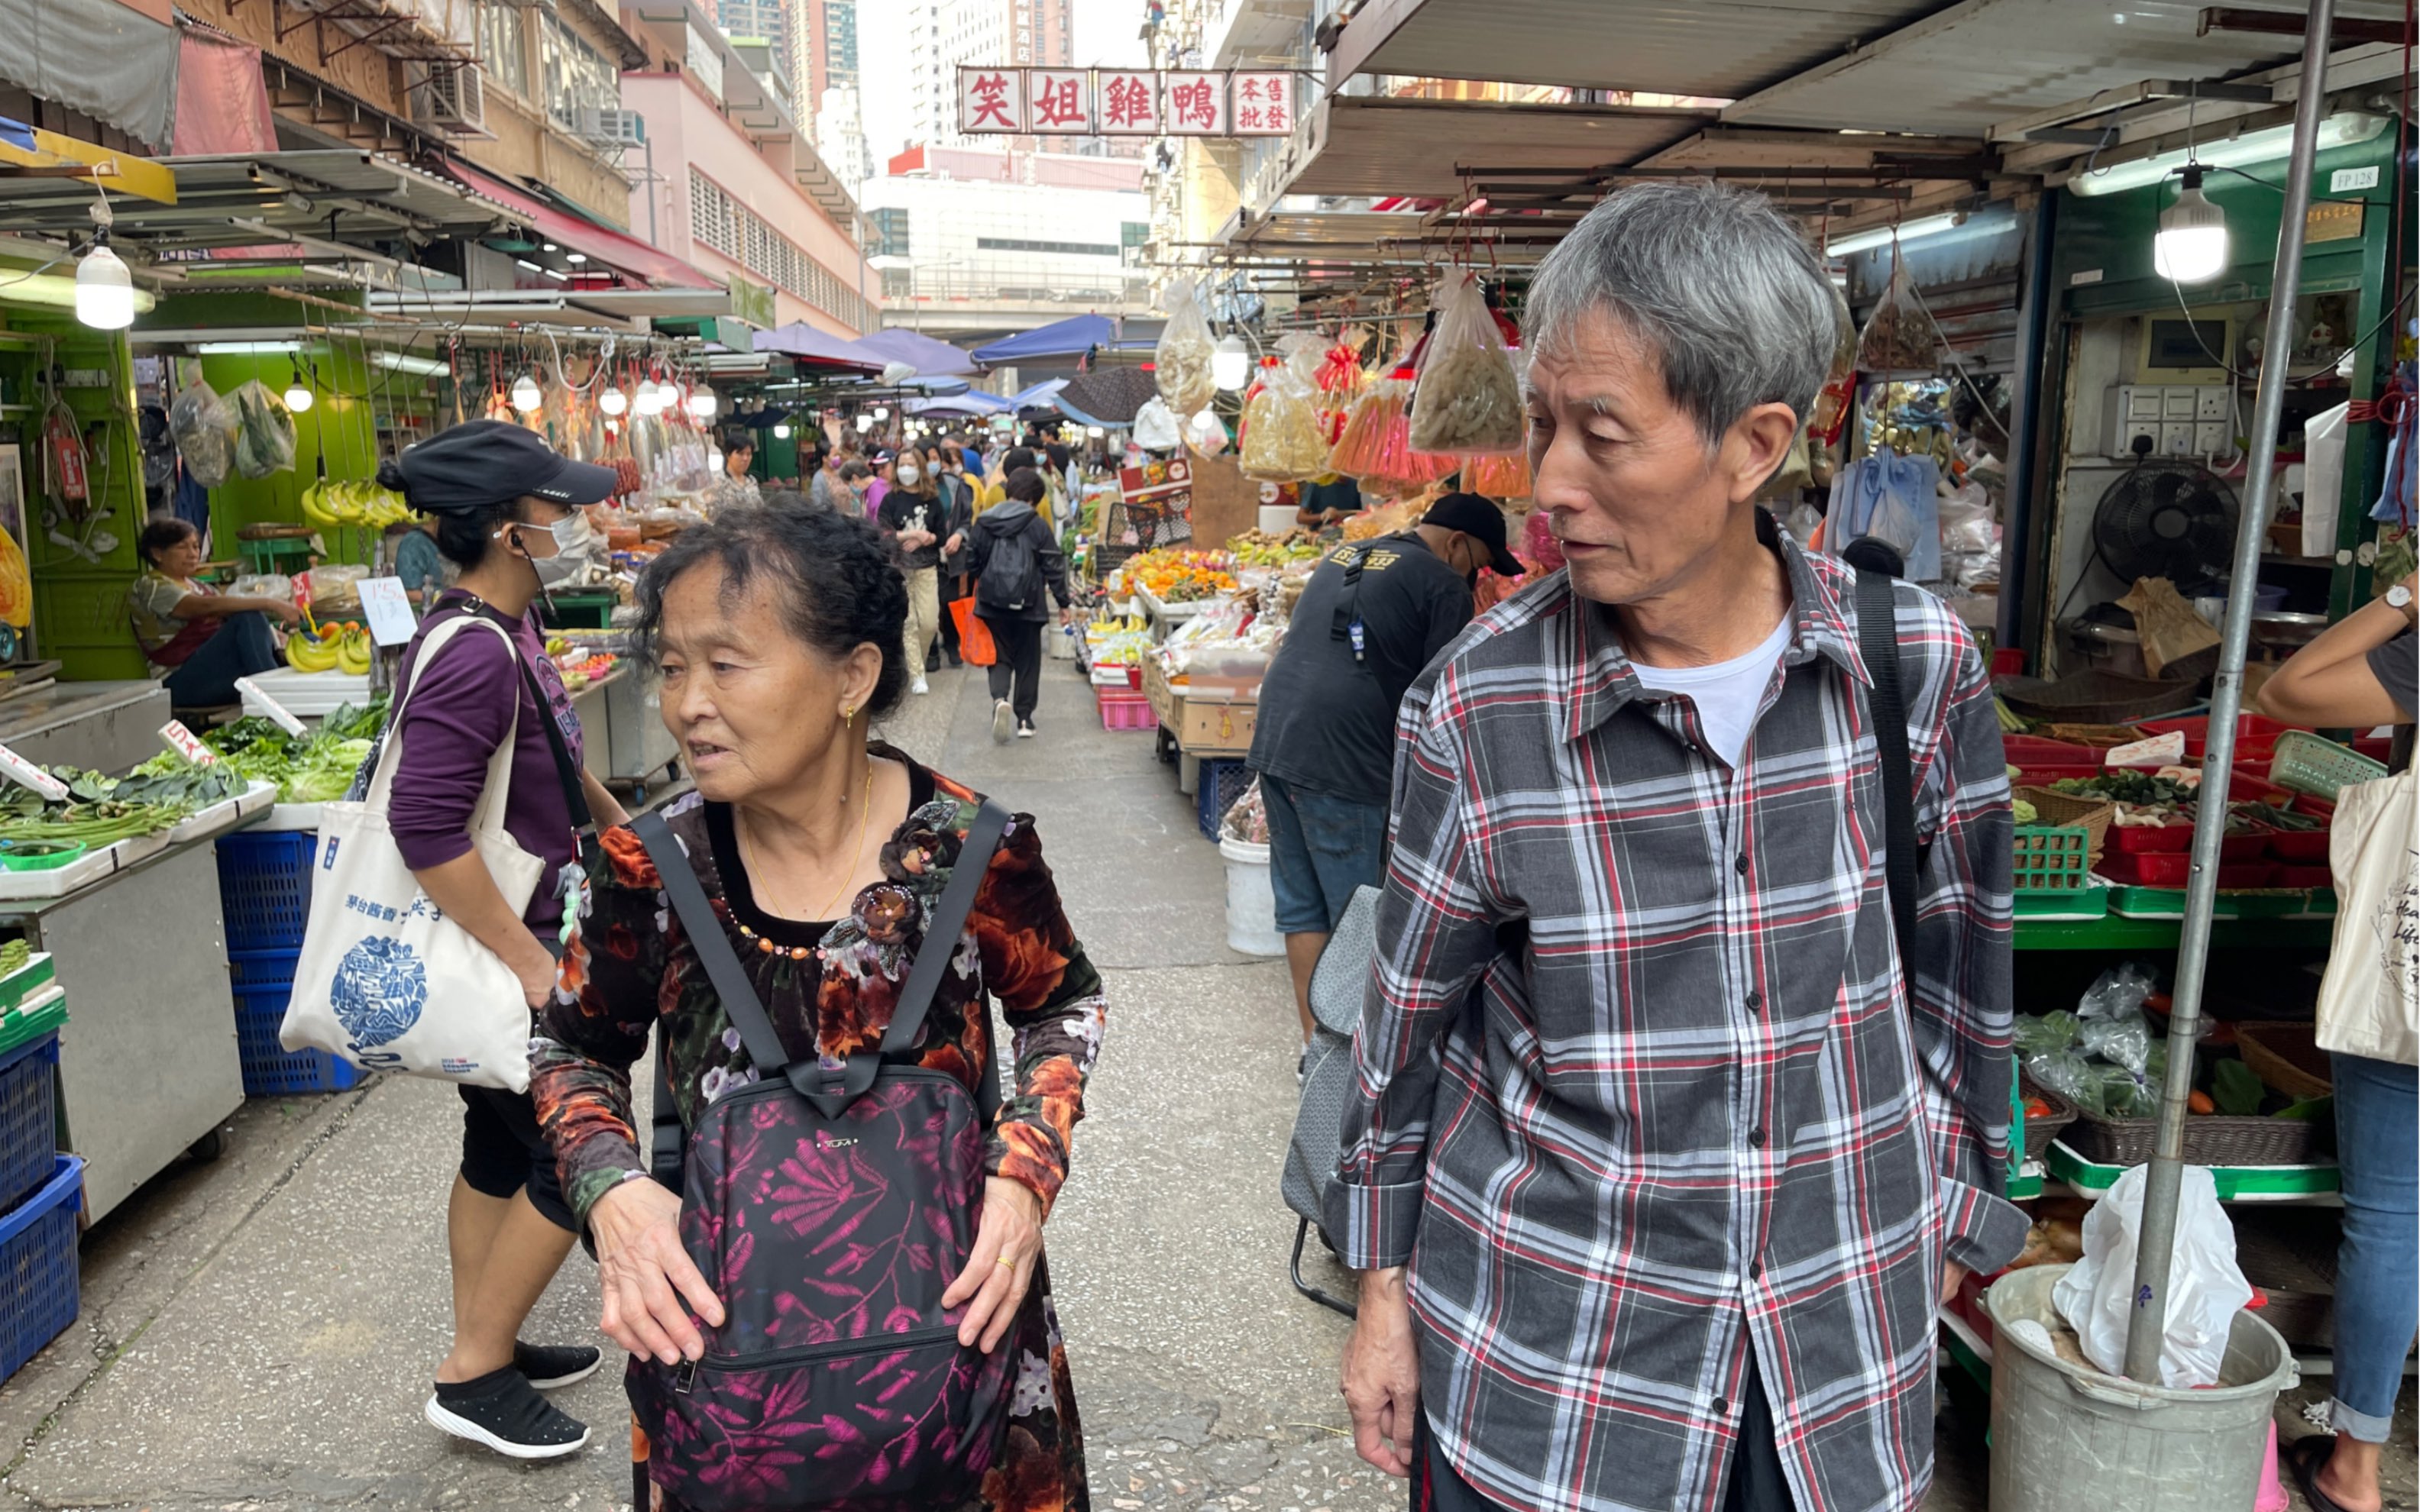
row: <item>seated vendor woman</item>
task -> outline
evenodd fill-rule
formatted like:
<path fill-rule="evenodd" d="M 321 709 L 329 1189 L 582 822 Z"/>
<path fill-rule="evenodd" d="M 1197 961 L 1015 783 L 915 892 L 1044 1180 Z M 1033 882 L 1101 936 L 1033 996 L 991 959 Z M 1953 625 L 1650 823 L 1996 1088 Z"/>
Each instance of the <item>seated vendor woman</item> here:
<path fill-rule="evenodd" d="M 164 680 L 174 707 L 203 708 L 238 702 L 234 681 L 283 665 L 269 620 L 291 626 L 300 619 L 300 610 L 288 600 L 225 595 L 192 579 L 203 562 L 200 537 L 194 525 L 179 519 L 155 519 L 147 525 L 136 544 L 145 570 L 127 591 L 135 634 L 151 666 L 151 675 Z"/>

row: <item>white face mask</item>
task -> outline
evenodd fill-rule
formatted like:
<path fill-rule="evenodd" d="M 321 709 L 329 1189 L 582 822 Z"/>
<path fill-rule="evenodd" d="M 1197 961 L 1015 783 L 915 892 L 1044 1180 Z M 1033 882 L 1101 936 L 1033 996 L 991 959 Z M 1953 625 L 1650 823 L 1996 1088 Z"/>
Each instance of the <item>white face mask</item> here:
<path fill-rule="evenodd" d="M 914 466 L 901 466 L 895 471 L 899 483 L 904 486 L 911 488 L 917 486 L 921 480 L 922 472 L 920 469 Z"/>
<path fill-rule="evenodd" d="M 555 555 L 541 559 L 532 558 L 532 563 L 542 584 L 551 586 L 570 579 L 584 568 L 595 533 L 584 512 L 576 511 L 568 517 L 544 527 L 530 525 L 508 526 L 497 532 L 499 538 L 511 532 L 543 529 L 555 543 Z"/>

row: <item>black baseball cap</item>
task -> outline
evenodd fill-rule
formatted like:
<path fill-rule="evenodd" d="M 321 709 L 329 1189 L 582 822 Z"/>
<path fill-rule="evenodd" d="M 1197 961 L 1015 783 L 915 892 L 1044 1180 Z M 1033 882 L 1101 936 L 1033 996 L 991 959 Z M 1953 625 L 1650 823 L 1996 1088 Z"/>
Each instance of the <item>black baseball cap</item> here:
<path fill-rule="evenodd" d="M 1488 548 L 1492 554 L 1491 565 L 1497 574 L 1513 579 L 1528 570 L 1508 549 L 1505 516 L 1499 507 L 1482 495 L 1457 491 L 1441 497 L 1429 508 L 1421 523 L 1467 534 Z"/>
<path fill-rule="evenodd" d="M 468 513 L 529 495 L 569 505 L 593 504 L 611 497 L 618 483 L 614 469 L 568 459 L 552 450 L 534 432 L 509 422 L 480 420 L 458 424 L 406 448 L 395 464 L 409 505 L 422 514 Z"/>

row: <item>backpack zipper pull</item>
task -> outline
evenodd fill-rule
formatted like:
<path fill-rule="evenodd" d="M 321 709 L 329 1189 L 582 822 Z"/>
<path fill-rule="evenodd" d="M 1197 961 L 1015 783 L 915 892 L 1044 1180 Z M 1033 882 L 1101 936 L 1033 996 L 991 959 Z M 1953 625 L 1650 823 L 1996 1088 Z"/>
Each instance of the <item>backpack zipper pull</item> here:
<path fill-rule="evenodd" d="M 674 1383 L 675 1393 L 684 1396 L 690 1395 L 697 1376 L 699 1362 L 695 1360 L 685 1360 L 676 1371 Z"/>

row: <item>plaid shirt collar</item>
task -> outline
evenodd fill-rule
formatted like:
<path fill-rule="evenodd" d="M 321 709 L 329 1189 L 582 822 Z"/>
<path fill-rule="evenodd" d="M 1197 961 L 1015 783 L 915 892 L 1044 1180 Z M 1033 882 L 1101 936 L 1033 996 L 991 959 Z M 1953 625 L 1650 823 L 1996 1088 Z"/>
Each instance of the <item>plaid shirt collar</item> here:
<path fill-rule="evenodd" d="M 1550 683 L 1549 698 L 1558 705 L 1566 742 L 1577 742 L 1645 691 L 1621 643 L 1612 607 L 1582 598 L 1573 591 L 1559 637 L 1559 665 Z M 1821 655 L 1836 662 L 1859 687 L 1870 687 L 1870 679 L 1839 598 L 1827 579 L 1813 569 L 1804 549 L 1758 505 L 1756 527 L 1760 543 L 1779 553 L 1790 583 L 1793 631 L 1782 663 L 1794 668 Z"/>

